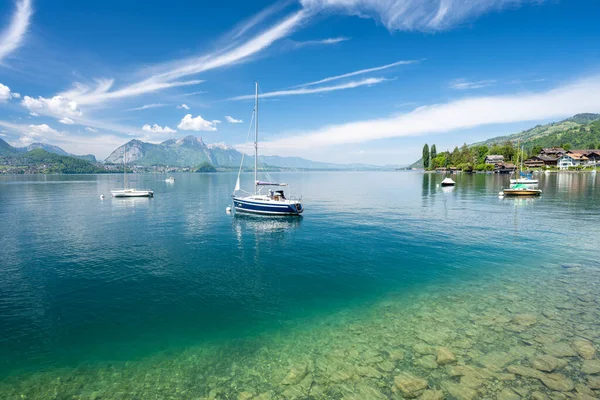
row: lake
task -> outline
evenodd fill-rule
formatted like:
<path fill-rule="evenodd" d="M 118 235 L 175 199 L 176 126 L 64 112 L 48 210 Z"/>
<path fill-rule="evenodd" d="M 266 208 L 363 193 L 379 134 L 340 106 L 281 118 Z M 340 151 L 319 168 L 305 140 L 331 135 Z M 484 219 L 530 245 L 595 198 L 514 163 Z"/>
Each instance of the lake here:
<path fill-rule="evenodd" d="M 600 232 L 600 176 L 583 173 L 540 174 L 541 198 L 498 198 L 498 191 L 508 184 L 508 176 L 458 174 L 456 187 L 440 189 L 441 175 L 413 172 L 300 172 L 271 174 L 274 179 L 289 182 L 292 195 L 303 195 L 304 217 L 270 218 L 226 214 L 236 174 L 175 174 L 171 185 L 159 174 L 129 175 L 130 186 L 154 189 L 154 199 L 111 199 L 109 189 L 122 186 L 122 175 L 41 175 L 0 177 L 0 399 L 171 399 L 412 398 L 546 398 L 561 392 L 600 397 L 598 372 L 594 368 L 600 343 L 600 264 L 598 240 Z M 244 174 L 243 181 L 252 182 L 251 174 Z"/>

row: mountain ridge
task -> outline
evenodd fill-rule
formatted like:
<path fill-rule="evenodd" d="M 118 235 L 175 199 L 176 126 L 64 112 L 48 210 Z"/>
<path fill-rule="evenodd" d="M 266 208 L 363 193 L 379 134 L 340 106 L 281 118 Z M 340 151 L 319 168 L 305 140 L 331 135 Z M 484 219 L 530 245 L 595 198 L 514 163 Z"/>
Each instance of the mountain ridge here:
<path fill-rule="evenodd" d="M 185 137 L 176 139 L 172 138 L 157 144 L 145 142 L 134 139 L 117 148 L 105 159 L 105 163 L 118 164 L 123 163 L 126 147 L 127 151 L 126 162 L 144 166 L 159 165 L 165 165 L 181 167 L 187 167 L 201 164 L 207 162 L 216 167 L 227 168 L 236 168 L 241 165 L 243 153 L 223 143 L 206 144 L 201 137 L 190 135 Z M 321 162 L 309 160 L 299 157 L 259 156 L 259 163 L 272 167 L 298 169 L 322 169 L 326 170 L 345 169 L 375 169 L 394 168 L 394 166 L 383 167 L 364 164 L 341 164 Z M 244 159 L 244 167 L 251 168 L 254 164 L 254 156 L 246 155 Z"/>
<path fill-rule="evenodd" d="M 0 139 L 0 156 L 7 156 L 11 155 L 24 154 L 36 149 L 41 149 L 49 153 L 56 154 L 56 155 L 72 157 L 88 161 L 93 163 L 97 162 L 96 158 L 93 154 L 81 155 L 77 155 L 66 152 L 66 151 L 58 146 L 53 145 L 45 143 L 36 142 L 24 147 L 14 147 L 12 146 L 1 138 Z"/>

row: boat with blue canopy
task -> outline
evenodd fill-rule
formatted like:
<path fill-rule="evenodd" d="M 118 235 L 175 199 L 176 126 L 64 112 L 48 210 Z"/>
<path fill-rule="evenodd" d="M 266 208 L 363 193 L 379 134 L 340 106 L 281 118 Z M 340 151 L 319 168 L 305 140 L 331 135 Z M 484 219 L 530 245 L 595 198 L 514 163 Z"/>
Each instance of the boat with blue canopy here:
<path fill-rule="evenodd" d="M 286 197 L 284 190 L 278 188 L 288 186 L 287 183 L 274 182 L 267 173 L 267 181 L 258 180 L 258 82 L 255 82 L 255 104 L 253 116 L 255 131 L 255 138 L 254 145 L 255 149 L 254 160 L 254 193 L 244 192 L 240 186 L 240 177 L 243 167 L 245 152 L 243 154 L 241 163 L 237 178 L 236 185 L 232 195 L 233 209 L 238 212 L 268 215 L 297 216 L 301 214 L 304 210 L 300 199 L 290 198 Z M 269 186 L 268 192 L 264 193 L 262 192 Z"/>

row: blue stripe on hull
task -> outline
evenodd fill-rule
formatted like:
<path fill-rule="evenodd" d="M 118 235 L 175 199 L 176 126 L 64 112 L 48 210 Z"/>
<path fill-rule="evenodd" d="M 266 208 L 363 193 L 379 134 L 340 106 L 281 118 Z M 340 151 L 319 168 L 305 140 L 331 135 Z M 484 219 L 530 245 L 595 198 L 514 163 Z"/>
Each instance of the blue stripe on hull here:
<path fill-rule="evenodd" d="M 291 205 L 270 205 L 245 201 L 233 198 L 233 200 L 236 211 L 243 212 L 262 214 L 283 215 L 297 215 L 302 212 L 302 207 L 297 212 Z"/>

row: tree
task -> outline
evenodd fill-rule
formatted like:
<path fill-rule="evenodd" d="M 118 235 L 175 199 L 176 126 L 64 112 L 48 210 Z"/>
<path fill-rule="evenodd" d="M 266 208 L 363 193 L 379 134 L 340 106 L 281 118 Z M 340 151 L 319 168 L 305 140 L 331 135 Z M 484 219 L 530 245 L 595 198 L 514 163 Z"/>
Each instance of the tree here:
<path fill-rule="evenodd" d="M 431 147 L 430 156 L 430 161 L 434 160 L 436 158 L 437 154 L 436 146 L 434 143 Z"/>
<path fill-rule="evenodd" d="M 216 168 L 211 164 L 208 162 L 204 162 L 198 166 L 195 172 L 216 172 Z"/>
<path fill-rule="evenodd" d="M 423 166 L 426 170 L 430 168 L 430 155 L 429 148 L 428 144 L 425 144 L 423 148 L 422 153 Z"/>

